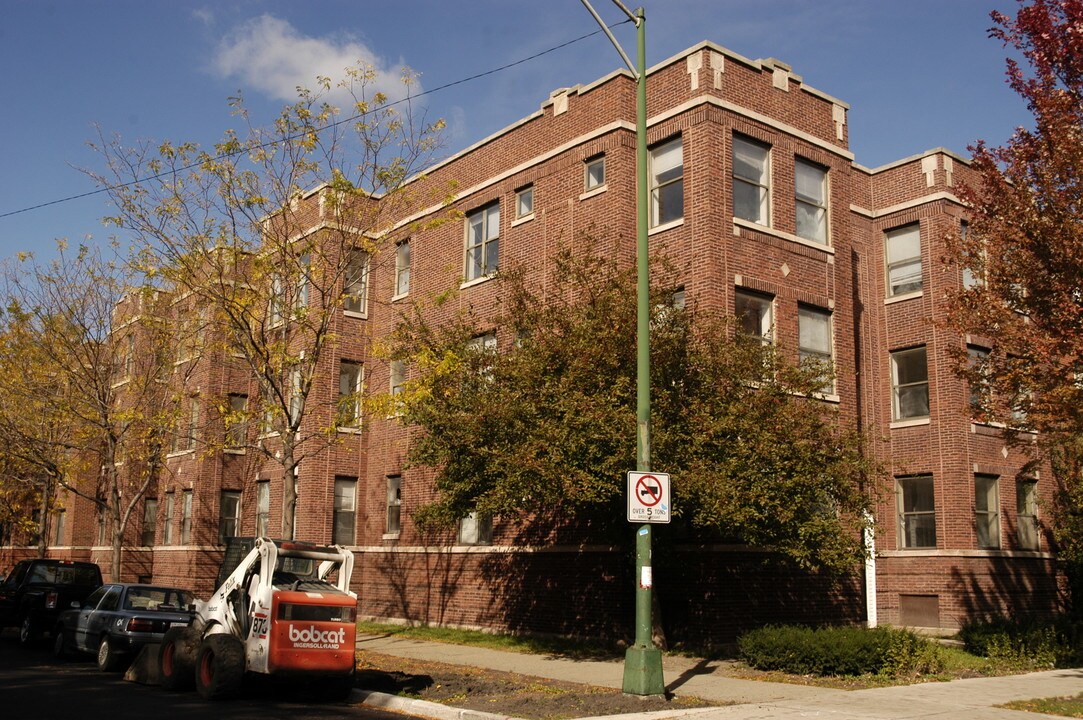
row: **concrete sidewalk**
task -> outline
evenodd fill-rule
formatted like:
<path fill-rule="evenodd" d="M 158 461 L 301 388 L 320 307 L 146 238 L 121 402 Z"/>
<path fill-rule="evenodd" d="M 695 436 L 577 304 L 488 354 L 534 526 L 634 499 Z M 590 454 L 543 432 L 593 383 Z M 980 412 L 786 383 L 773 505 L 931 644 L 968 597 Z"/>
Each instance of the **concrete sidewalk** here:
<path fill-rule="evenodd" d="M 667 655 L 663 662 L 667 691 L 675 694 L 737 704 L 721 707 L 658 713 L 650 717 L 694 716 L 696 720 L 789 720 L 798 718 L 821 717 L 836 720 L 907 720 L 913 718 L 936 718 L 946 720 L 1032 720 L 1046 716 L 992 707 L 1009 701 L 1080 694 L 1083 690 L 1083 669 L 1058 670 L 1021 675 L 850 691 L 731 678 L 718 675 L 716 662 Z M 403 639 L 392 636 L 358 636 L 358 649 L 404 657 L 499 670 L 540 677 L 620 689 L 623 677 L 622 661 L 582 661 L 550 656 L 524 654 L 447 644 Z M 425 714 L 420 707 L 402 708 L 406 712 Z M 438 712 L 437 717 L 448 717 L 446 712 Z"/>

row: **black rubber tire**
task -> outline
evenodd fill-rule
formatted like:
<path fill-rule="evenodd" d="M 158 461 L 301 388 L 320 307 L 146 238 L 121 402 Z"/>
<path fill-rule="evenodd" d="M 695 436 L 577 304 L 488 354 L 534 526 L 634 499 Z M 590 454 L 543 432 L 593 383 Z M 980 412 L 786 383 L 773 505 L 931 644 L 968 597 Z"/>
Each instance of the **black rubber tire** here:
<path fill-rule="evenodd" d="M 164 635 L 159 651 L 159 659 L 160 682 L 164 689 L 176 691 L 191 689 L 195 681 L 194 674 L 196 649 L 194 641 L 188 628 L 176 627 L 168 630 Z"/>
<path fill-rule="evenodd" d="M 355 672 L 349 674 L 344 676 L 336 676 L 323 679 L 319 684 L 320 694 L 323 699 L 332 702 L 343 702 L 349 698 L 355 686 Z"/>
<path fill-rule="evenodd" d="M 98 669 L 102 672 L 115 672 L 121 668 L 123 659 L 122 655 L 117 651 L 107 636 L 102 636 L 99 643 L 96 659 Z"/>
<path fill-rule="evenodd" d="M 33 643 L 37 640 L 40 631 L 32 614 L 26 612 L 20 620 L 18 640 L 21 645 L 26 646 Z"/>
<path fill-rule="evenodd" d="M 213 634 L 204 638 L 196 658 L 195 669 L 195 683 L 197 692 L 204 700 L 219 700 L 233 698 L 239 693 L 245 669 L 245 661 L 243 644 L 231 635 L 221 634 Z"/>
<path fill-rule="evenodd" d="M 58 626 L 54 629 L 52 652 L 54 658 L 60 661 L 65 661 L 71 658 L 70 647 L 66 635 L 62 626 Z"/>

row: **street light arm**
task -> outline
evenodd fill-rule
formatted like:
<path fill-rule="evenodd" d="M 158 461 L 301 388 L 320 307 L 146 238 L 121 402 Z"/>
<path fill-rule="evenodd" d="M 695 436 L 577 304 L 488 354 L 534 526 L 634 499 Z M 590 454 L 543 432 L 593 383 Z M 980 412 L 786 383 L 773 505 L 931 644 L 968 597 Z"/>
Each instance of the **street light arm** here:
<path fill-rule="evenodd" d="M 639 73 L 635 65 L 623 49 L 602 19 L 590 4 L 588 0 L 580 0 L 591 14 L 609 39 L 637 81 L 639 78 Z M 631 14 L 618 0 L 613 0 L 638 26 L 640 19 Z"/>

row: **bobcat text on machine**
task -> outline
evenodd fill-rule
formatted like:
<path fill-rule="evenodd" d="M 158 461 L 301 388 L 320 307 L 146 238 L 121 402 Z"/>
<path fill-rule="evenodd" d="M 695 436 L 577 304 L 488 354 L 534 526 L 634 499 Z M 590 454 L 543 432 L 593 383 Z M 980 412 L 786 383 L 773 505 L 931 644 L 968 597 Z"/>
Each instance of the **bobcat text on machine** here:
<path fill-rule="evenodd" d="M 208 600 L 194 602 L 194 617 L 190 626 L 171 628 L 164 637 L 158 655 L 161 685 L 171 690 L 194 686 L 204 699 L 226 698 L 238 693 L 244 673 L 255 673 L 314 683 L 328 699 L 345 698 L 353 687 L 355 667 L 356 594 L 349 589 L 354 559 L 351 552 L 341 547 L 259 539 Z"/>

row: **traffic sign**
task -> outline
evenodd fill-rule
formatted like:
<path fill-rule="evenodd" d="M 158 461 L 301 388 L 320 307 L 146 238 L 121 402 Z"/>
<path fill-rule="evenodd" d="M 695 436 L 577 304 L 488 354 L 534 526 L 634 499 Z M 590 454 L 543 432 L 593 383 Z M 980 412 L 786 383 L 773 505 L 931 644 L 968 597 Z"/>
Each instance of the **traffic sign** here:
<path fill-rule="evenodd" d="M 670 475 L 663 473 L 628 472 L 627 477 L 627 490 L 628 494 L 627 521 L 635 523 L 670 523 Z"/>

